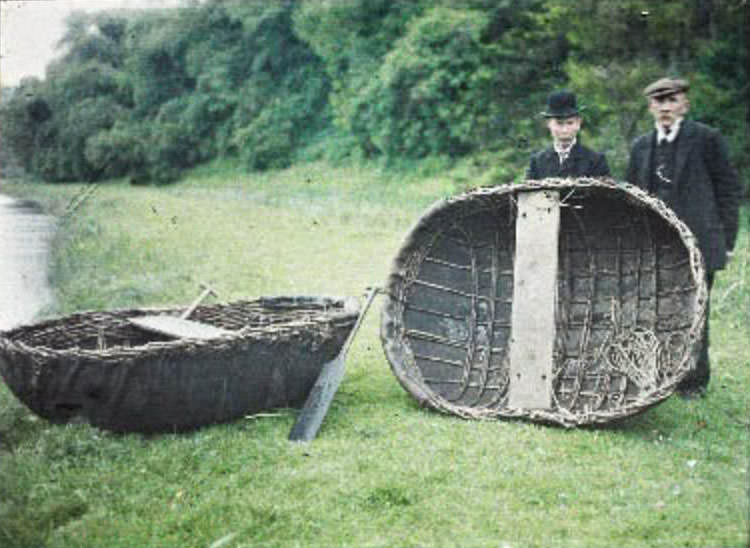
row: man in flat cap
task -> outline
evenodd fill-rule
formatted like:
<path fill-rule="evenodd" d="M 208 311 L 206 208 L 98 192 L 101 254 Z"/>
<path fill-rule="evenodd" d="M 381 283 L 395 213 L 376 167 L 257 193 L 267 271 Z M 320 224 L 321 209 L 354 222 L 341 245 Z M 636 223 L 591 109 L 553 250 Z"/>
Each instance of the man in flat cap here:
<path fill-rule="evenodd" d="M 635 139 L 632 145 L 626 180 L 660 198 L 680 217 L 696 236 L 704 261 L 707 285 L 710 292 L 715 272 L 725 266 L 734 246 L 738 230 L 738 213 L 741 196 L 741 182 L 730 162 L 725 141 L 716 129 L 684 118 L 691 106 L 687 94 L 690 85 L 684 79 L 662 78 L 645 87 L 643 93 L 648 102 L 648 108 L 655 121 L 655 129 Z M 678 386 L 678 394 L 688 398 L 703 395 L 709 382 L 710 372 L 708 350 L 708 322 L 707 318 L 697 366 Z"/>
<path fill-rule="evenodd" d="M 577 137 L 582 121 L 575 94 L 566 90 L 552 92 L 548 98 L 547 110 L 540 114 L 546 119 L 546 124 L 553 141 L 552 146 L 533 155 L 526 173 L 526 179 L 541 179 L 549 177 L 610 177 L 610 171 L 604 155 L 587 148 L 580 144 Z"/>

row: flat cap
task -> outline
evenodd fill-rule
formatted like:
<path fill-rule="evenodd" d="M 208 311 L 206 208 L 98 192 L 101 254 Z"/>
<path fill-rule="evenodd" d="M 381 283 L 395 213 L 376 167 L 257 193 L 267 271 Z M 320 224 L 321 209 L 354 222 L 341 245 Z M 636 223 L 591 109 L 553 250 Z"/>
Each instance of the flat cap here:
<path fill-rule="evenodd" d="M 657 97 L 669 95 L 676 93 L 689 91 L 689 82 L 683 79 L 662 78 L 648 85 L 643 91 L 644 96 L 649 97 Z"/>

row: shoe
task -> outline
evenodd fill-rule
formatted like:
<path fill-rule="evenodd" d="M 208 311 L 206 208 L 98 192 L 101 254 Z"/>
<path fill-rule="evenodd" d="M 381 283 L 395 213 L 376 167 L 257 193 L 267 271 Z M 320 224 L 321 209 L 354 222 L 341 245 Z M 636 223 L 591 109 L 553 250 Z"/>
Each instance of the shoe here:
<path fill-rule="evenodd" d="M 681 398 L 687 400 L 692 400 L 699 399 L 705 397 L 706 387 L 702 385 L 688 385 L 690 386 L 678 387 L 676 391 Z"/>

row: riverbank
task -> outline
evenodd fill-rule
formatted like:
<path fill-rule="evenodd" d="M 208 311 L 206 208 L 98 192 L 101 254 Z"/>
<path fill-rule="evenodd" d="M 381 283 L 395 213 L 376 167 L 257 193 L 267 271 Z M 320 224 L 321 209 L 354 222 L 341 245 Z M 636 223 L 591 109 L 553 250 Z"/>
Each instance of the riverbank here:
<path fill-rule="evenodd" d="M 83 309 L 172 304 L 191 301 L 201 281 L 211 282 L 227 300 L 256 295 L 298 293 L 361 294 L 368 286 L 382 284 L 401 238 L 429 203 L 456 192 L 458 186 L 449 179 L 400 180 L 394 175 L 354 168 L 328 169 L 318 163 L 281 172 L 253 175 L 226 170 L 213 174 L 208 170 L 198 170 L 194 177 L 179 184 L 159 187 L 132 187 L 124 179 L 93 187 L 83 184 L 47 185 L 6 185 L 11 193 L 33 197 L 62 222 L 54 247 L 51 273 L 59 303 L 55 313 L 66 313 Z"/>
<path fill-rule="evenodd" d="M 369 314 L 348 356 L 346 376 L 317 440 L 308 446 L 285 441 L 296 414 L 286 410 L 182 435 L 117 436 L 82 425 L 53 426 L 33 417 L 1 385 L 0 389 L 0 545 L 61 547 L 126 546 L 356 546 L 483 546 L 542 547 L 742 546 L 747 536 L 750 351 L 748 328 L 750 241 L 746 211 L 738 247 L 730 267 L 718 276 L 712 311 L 712 382 L 707 399 L 689 402 L 674 397 L 643 414 L 608 428 L 568 430 L 518 422 L 472 422 L 420 409 L 392 376 L 378 341 L 379 301 Z M 360 295 L 368 285 L 381 285 L 406 232 L 432 202 L 462 189 L 463 182 L 433 174 L 403 178 L 364 168 L 334 168 L 315 164 L 258 175 L 204 168 L 176 186 L 134 188 L 122 180 L 101 185 L 69 215 L 55 242 L 52 271 L 61 313 L 90 309 L 187 303 L 197 294 L 199 281 L 209 281 L 225 300 L 257 295 L 298 293 Z M 59 215 L 89 188 L 85 185 L 39 185 L 13 188 Z"/>

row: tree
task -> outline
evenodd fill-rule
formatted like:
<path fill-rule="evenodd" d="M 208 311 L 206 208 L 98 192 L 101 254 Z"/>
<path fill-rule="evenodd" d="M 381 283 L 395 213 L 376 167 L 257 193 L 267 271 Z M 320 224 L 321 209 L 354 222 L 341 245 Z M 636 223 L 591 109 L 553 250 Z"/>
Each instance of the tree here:
<path fill-rule="evenodd" d="M 283 168 L 292 162 L 295 149 L 312 133 L 327 122 L 327 103 L 330 84 L 319 58 L 294 32 L 292 18 L 294 2 L 267 6 L 262 12 L 253 12 L 245 25 L 242 54 L 247 60 L 243 70 L 246 76 L 236 99 L 236 108 L 229 124 L 228 151 L 237 153 L 251 169 Z M 232 66 L 237 70 L 240 64 L 233 61 Z"/>
<path fill-rule="evenodd" d="M 565 38 L 569 45 L 569 60 L 565 67 L 571 86 L 584 94 L 591 107 L 587 113 L 587 125 L 597 128 L 597 146 L 612 153 L 612 162 L 615 173 L 624 171 L 630 140 L 651 124 L 641 92 L 647 83 L 665 75 L 682 76 L 691 82 L 691 117 L 719 127 L 728 139 L 735 164 L 744 172 L 750 165 L 750 145 L 747 128 L 750 121 L 747 107 L 748 95 L 748 30 L 750 26 L 749 6 L 740 0 L 697 2 L 675 2 L 647 3 L 637 0 L 614 2 L 599 0 L 575 3 L 549 0 L 548 24 L 566 29 Z"/>
<path fill-rule="evenodd" d="M 183 170 L 220 156 L 236 156 L 250 169 L 281 168 L 316 150 L 335 150 L 337 156 L 383 157 L 387 162 L 436 156 L 453 159 L 473 155 L 480 165 L 504 164 L 505 174 L 521 171 L 530 151 L 548 139 L 538 116 L 551 89 L 572 87 L 586 108 L 585 138 L 595 147 L 607 151 L 616 174 L 625 164 L 630 140 L 650 123 L 640 91 L 647 82 L 666 73 L 686 76 L 693 84 L 691 116 L 721 128 L 729 140 L 732 156 L 745 173 L 750 165 L 748 128 L 748 4 L 742 0 L 667 2 L 588 0 L 416 0 L 412 2 L 381 0 L 247 2 L 236 0 L 183 1 L 183 8 L 125 14 L 117 12 L 71 15 L 60 47 L 62 55 L 48 67 L 45 81 L 27 80 L 0 111 L 5 142 L 10 141 L 24 166 L 38 176 L 54 181 L 132 175 L 139 180 L 165 181 L 177 179 Z"/>
<path fill-rule="evenodd" d="M 380 152 L 372 140 L 360 98 L 362 91 L 373 85 L 384 57 L 395 42 L 403 36 L 410 21 L 424 10 L 421 2 L 392 2 L 388 0 L 355 0 L 344 2 L 319 2 L 315 0 L 305 0 L 293 14 L 294 30 L 313 50 L 322 60 L 331 85 L 329 100 L 337 126 L 353 136 L 367 158 Z"/>
<path fill-rule="evenodd" d="M 46 98 L 42 82 L 37 77 L 23 79 L 8 99 L 0 108 L 0 121 L 2 125 L 3 141 L 11 147 L 17 159 L 26 171 L 31 171 L 37 137 L 43 126 L 51 116 L 51 111 Z"/>

